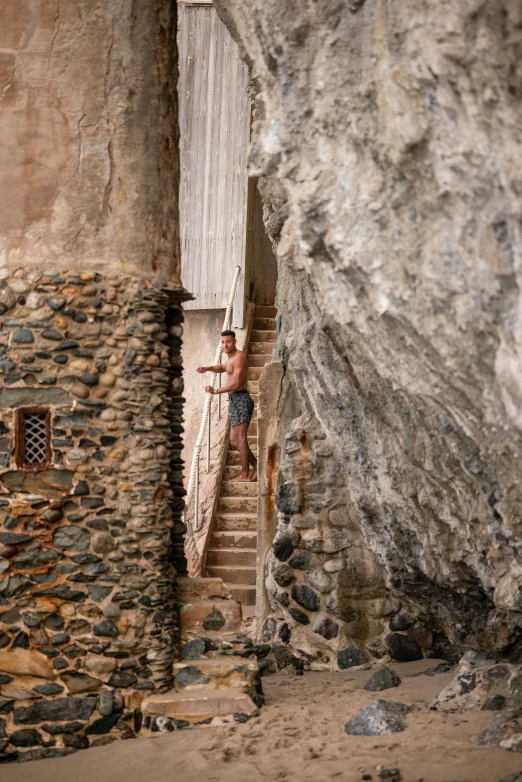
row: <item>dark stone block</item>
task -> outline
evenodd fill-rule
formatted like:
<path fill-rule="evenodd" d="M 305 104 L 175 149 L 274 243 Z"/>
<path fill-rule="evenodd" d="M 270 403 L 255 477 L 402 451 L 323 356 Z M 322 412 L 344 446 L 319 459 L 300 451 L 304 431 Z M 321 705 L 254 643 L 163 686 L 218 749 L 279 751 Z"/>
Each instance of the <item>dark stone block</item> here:
<path fill-rule="evenodd" d="M 13 597 L 21 595 L 29 590 L 33 586 L 28 578 L 17 573 L 16 575 L 12 576 L 7 579 L 7 586 L 3 590 L 3 597 Z"/>
<path fill-rule="evenodd" d="M 115 726 L 119 719 L 119 715 L 115 714 L 112 715 L 104 716 L 96 720 L 85 729 L 85 735 L 102 735 L 108 733 Z"/>
<path fill-rule="evenodd" d="M 58 330 L 52 328 L 50 329 L 45 329 L 42 333 L 42 337 L 48 340 L 61 342 L 64 338 L 64 334 Z"/>
<path fill-rule="evenodd" d="M 62 555 L 52 549 L 44 548 L 40 545 L 36 543 L 28 547 L 14 558 L 13 563 L 18 570 L 30 570 L 34 568 L 38 568 L 52 563 L 62 558 Z"/>
<path fill-rule="evenodd" d="M 405 716 L 413 709 L 405 704 L 384 701 L 377 699 L 363 709 L 352 719 L 347 722 L 344 729 L 347 734 L 354 735 L 380 736 L 404 731 L 407 726 Z"/>
<path fill-rule="evenodd" d="M 40 701 L 27 707 L 19 707 L 14 710 L 14 722 L 16 725 L 25 724 L 34 724 L 46 721 L 52 722 L 76 720 L 86 720 L 90 719 L 96 705 L 96 697 L 90 697 L 83 698 L 77 697 L 67 697 L 51 700 Z"/>
<path fill-rule="evenodd" d="M 32 331 L 28 329 L 23 328 L 19 328 L 13 335 L 12 342 L 19 344 L 29 344 L 34 343 L 34 335 Z"/>
<path fill-rule="evenodd" d="M 203 624 L 203 629 L 207 631 L 217 631 L 221 629 L 226 623 L 226 619 L 220 611 L 214 607 L 211 613 L 204 619 Z"/>
<path fill-rule="evenodd" d="M 82 481 L 79 481 L 75 487 L 74 491 L 74 495 L 79 496 L 83 496 L 88 495 L 90 490 L 88 485 L 85 481 L 81 480 Z"/>
<path fill-rule="evenodd" d="M 54 531 L 52 539 L 54 547 L 63 551 L 85 551 L 89 549 L 91 537 L 87 530 L 80 527 L 70 525 L 60 527 Z"/>
<path fill-rule="evenodd" d="M 305 585 L 292 587 L 292 598 L 301 606 L 307 610 L 312 611 L 319 611 L 321 604 L 321 600 L 318 594 L 309 587 Z"/>
<path fill-rule="evenodd" d="M 303 490 L 298 484 L 292 483 L 284 483 L 279 486 L 276 495 L 275 502 L 278 509 L 283 513 L 290 515 L 300 513 L 304 508 Z"/>
<path fill-rule="evenodd" d="M 53 695 L 58 694 L 64 691 L 64 687 L 56 683 L 48 683 L 42 684 L 33 688 L 35 693 L 36 692 L 43 695 Z"/>
<path fill-rule="evenodd" d="M 78 310 L 75 310 L 72 316 L 73 321 L 77 323 L 83 323 L 87 322 L 88 318 L 88 316 L 84 313 Z"/>
<path fill-rule="evenodd" d="M 334 621 L 329 618 L 322 618 L 319 622 L 315 622 L 312 627 L 312 631 L 320 635 L 326 639 L 326 640 L 330 640 L 336 637 L 338 633 L 338 624 Z"/>
<path fill-rule="evenodd" d="M 209 682 L 209 677 L 196 668 L 190 667 L 185 667 L 177 672 L 174 678 L 178 686 L 182 688 L 196 684 L 205 684 Z"/>
<path fill-rule="evenodd" d="M 288 624 L 286 622 L 281 625 L 278 632 L 278 635 L 281 641 L 285 644 L 290 643 L 291 637 L 291 630 Z M 266 644 L 266 646 L 269 651 L 270 647 Z"/>
<path fill-rule="evenodd" d="M 109 685 L 113 687 L 120 688 L 127 688 L 132 686 L 137 683 L 138 680 L 135 674 L 129 671 L 120 671 L 122 670 L 114 672 L 109 681 Z"/>
<path fill-rule="evenodd" d="M 26 752 L 19 754 L 18 761 L 21 762 L 26 762 L 43 759 L 58 757 L 64 757 L 74 753 L 76 750 L 72 748 L 58 748 L 55 747 L 51 748 L 43 748 L 35 750 L 29 750 Z"/>
<path fill-rule="evenodd" d="M 384 667 L 376 671 L 364 685 L 364 689 L 370 691 L 382 691 L 390 688 L 400 686 L 401 680 L 397 673 L 388 667 Z"/>
<path fill-rule="evenodd" d="M 15 369 L 16 365 L 14 361 L 9 357 L 4 357 L 0 362 L 0 374 L 8 374 Z"/>
<path fill-rule="evenodd" d="M 306 625 L 310 623 L 310 619 L 306 614 L 299 610 L 294 608 L 290 608 L 289 611 L 290 614 L 295 621 L 303 625 Z"/>
<path fill-rule="evenodd" d="M 281 561 L 286 562 L 292 554 L 294 550 L 294 545 L 291 538 L 287 536 L 284 536 L 277 539 L 276 540 L 273 545 L 273 551 L 276 558 Z"/>
<path fill-rule="evenodd" d="M 16 389 L 4 389 L 0 390 L 0 407 L 4 408 L 13 407 L 33 406 L 35 405 L 48 406 L 52 405 L 57 406 L 68 406 L 71 402 L 70 398 L 67 392 L 61 389 L 18 388 Z"/>
<path fill-rule="evenodd" d="M 338 667 L 343 670 L 352 667 L 362 665 L 368 661 L 368 657 L 365 652 L 356 645 L 352 643 L 346 649 L 338 651 L 337 656 Z"/>
<path fill-rule="evenodd" d="M 15 606 L 6 611 L 0 614 L 0 621 L 6 624 L 14 624 L 18 622 L 21 618 L 21 614 L 19 608 Z"/>
<path fill-rule="evenodd" d="M 52 735 L 67 734 L 71 734 L 77 732 L 83 728 L 83 723 L 78 721 L 74 721 L 63 724 L 45 724 L 41 725 L 41 729 L 48 733 Z"/>
<path fill-rule="evenodd" d="M 61 630 L 64 626 L 65 622 L 62 616 L 58 614 L 50 614 L 44 619 L 43 623 L 46 628 L 54 631 Z"/>
<path fill-rule="evenodd" d="M 72 340 L 67 340 L 56 347 L 52 350 L 59 352 L 57 351 L 71 350 L 79 347 L 78 343 Z"/>
<path fill-rule="evenodd" d="M 505 697 L 499 694 L 488 699 L 483 705 L 481 710 L 494 711 L 499 711 L 503 709 L 505 705 L 506 701 Z"/>
<path fill-rule="evenodd" d="M 31 747 L 43 744 L 42 743 L 42 737 L 36 730 L 32 729 L 21 729 L 10 734 L 9 740 L 11 744 L 17 747 Z"/>
<path fill-rule="evenodd" d="M 55 597 L 64 600 L 75 602 L 81 602 L 86 599 L 86 595 L 84 592 L 73 590 L 69 587 L 64 585 L 40 591 L 39 596 Z"/>
<path fill-rule="evenodd" d="M 0 532 L 0 543 L 7 546 L 17 546 L 23 544 L 28 543 L 33 541 L 33 537 L 29 535 L 25 534 L 9 533 L 4 532 Z"/>
<path fill-rule="evenodd" d="M 106 505 L 104 499 L 100 497 L 82 497 L 81 502 L 82 507 L 93 509 Z"/>
<path fill-rule="evenodd" d="M 103 621 L 102 621 L 95 624 L 93 629 L 94 635 L 101 637 L 117 637 L 119 632 L 117 626 L 112 620 L 108 619 Z"/>
<path fill-rule="evenodd" d="M 15 649 L 19 648 L 22 649 L 26 649 L 26 650 L 30 648 L 29 637 L 26 632 L 20 631 L 16 636 L 13 641 L 11 649 Z"/>
<path fill-rule="evenodd" d="M 273 574 L 274 579 L 279 586 L 284 587 L 289 586 L 295 579 L 295 575 L 289 566 L 283 564 L 274 569 Z"/>
<path fill-rule="evenodd" d="M 84 373 L 77 378 L 83 384 L 89 387 L 93 387 L 98 385 L 99 381 L 99 376 L 95 374 L 91 373 Z"/>
<path fill-rule="evenodd" d="M 66 302 L 66 298 L 62 296 L 57 295 L 55 296 L 51 296 L 46 299 L 48 306 L 55 311 L 59 311 L 65 306 Z"/>
<path fill-rule="evenodd" d="M 70 636 L 66 633 L 60 633 L 55 635 L 51 639 L 51 644 L 54 646 L 62 645 L 68 643 L 70 640 Z"/>
<path fill-rule="evenodd" d="M 384 640 L 386 647 L 392 658 L 400 662 L 405 662 L 417 660 L 423 658 L 422 652 L 417 642 L 408 636 L 393 633 L 385 636 Z"/>
<path fill-rule="evenodd" d="M 65 647 L 60 652 L 65 655 L 69 659 L 77 659 L 85 654 L 84 650 L 77 646 L 73 644 L 72 645 Z"/>
<path fill-rule="evenodd" d="M 87 587 L 90 598 L 96 602 L 102 602 L 112 591 L 114 587 L 110 587 L 95 585 L 90 585 Z"/>
<path fill-rule="evenodd" d="M 303 570 L 312 570 L 317 568 L 320 564 L 319 558 L 313 553 L 309 551 L 298 551 L 293 554 L 288 563 L 289 567 L 291 568 Z"/>

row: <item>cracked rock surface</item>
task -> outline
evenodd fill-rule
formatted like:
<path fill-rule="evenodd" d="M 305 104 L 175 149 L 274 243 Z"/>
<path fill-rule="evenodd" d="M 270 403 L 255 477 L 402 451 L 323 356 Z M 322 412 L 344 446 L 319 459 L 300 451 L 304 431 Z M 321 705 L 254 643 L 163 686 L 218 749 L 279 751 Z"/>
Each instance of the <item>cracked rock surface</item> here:
<path fill-rule="evenodd" d="M 383 565 L 388 587 L 413 603 L 429 628 L 447 637 L 457 653 L 470 647 L 520 660 L 519 627 L 522 608 L 521 528 L 522 331 L 520 285 L 521 143 L 522 8 L 516 0 L 464 0 L 460 3 L 407 0 L 402 3 L 329 1 L 215 0 L 218 12 L 242 47 L 252 70 L 256 114 L 250 156 L 250 173 L 260 177 L 266 226 L 278 250 L 280 332 L 276 348 L 305 413 L 315 416 L 334 445 L 364 539 Z"/>

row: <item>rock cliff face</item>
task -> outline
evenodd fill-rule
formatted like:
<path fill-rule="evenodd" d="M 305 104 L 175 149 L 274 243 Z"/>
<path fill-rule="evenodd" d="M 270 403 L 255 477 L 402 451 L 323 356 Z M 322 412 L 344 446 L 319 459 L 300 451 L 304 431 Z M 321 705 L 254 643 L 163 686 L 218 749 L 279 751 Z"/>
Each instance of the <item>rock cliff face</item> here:
<path fill-rule="evenodd" d="M 215 0 L 219 13 L 243 48 L 256 90 L 256 114 L 250 159 L 251 174 L 259 176 L 266 207 L 266 226 L 277 246 L 280 272 L 277 302 L 280 314 L 279 352 L 288 382 L 296 388 L 304 413 L 313 414 L 329 437 L 346 472 L 345 487 L 366 543 L 384 565 L 389 590 L 409 600 L 432 630 L 445 634 L 457 652 L 470 647 L 522 658 L 519 630 L 522 608 L 521 526 L 522 348 L 520 225 L 522 191 L 522 9 L 518 0 L 477 0 L 386 3 L 381 0 L 331 0 L 280 2 L 276 0 Z"/>

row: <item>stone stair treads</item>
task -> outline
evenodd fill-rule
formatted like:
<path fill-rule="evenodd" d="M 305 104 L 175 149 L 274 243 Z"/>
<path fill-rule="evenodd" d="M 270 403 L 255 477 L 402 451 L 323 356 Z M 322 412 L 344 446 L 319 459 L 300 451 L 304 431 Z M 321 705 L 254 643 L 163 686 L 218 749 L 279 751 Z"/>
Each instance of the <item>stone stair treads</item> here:
<path fill-rule="evenodd" d="M 183 660 L 175 663 L 173 667 L 174 679 L 174 686 L 176 690 L 207 690 L 227 688 L 240 689 L 249 689 L 255 691 L 258 668 L 257 661 L 225 657 L 191 660 Z"/>
<path fill-rule="evenodd" d="M 257 713 L 257 707 L 248 693 L 231 688 L 195 692 L 188 690 L 179 691 L 171 690 L 163 694 L 149 696 L 143 701 L 142 710 L 144 717 L 164 717 L 171 718 L 178 722 L 196 723 L 219 717 L 230 715 L 244 715 L 251 717 Z"/>
<path fill-rule="evenodd" d="M 232 480 L 241 472 L 240 456 L 237 451 L 229 449 L 221 485 L 216 514 L 213 520 L 211 539 L 206 559 L 206 573 L 222 577 L 234 597 L 243 605 L 255 605 L 255 596 L 257 542 L 257 504 L 258 488 L 257 483 L 236 482 Z M 247 350 L 249 365 L 247 388 L 255 403 L 254 414 L 248 430 L 248 443 L 253 452 L 257 454 L 258 421 L 257 412 L 260 379 L 267 364 L 271 362 L 272 351 L 276 336 L 276 309 L 272 306 L 256 306 L 253 325 Z"/>

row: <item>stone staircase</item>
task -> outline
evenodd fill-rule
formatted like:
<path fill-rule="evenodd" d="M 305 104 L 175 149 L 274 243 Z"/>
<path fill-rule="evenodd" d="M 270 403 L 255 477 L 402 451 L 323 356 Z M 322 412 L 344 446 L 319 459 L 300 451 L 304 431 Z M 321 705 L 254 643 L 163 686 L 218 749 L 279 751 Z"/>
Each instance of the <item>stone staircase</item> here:
<path fill-rule="evenodd" d="M 221 579 L 177 577 L 176 582 L 180 605 L 181 660 L 174 664 L 174 689 L 162 694 L 148 695 L 142 703 L 143 727 L 145 733 L 165 732 L 197 725 L 220 725 L 232 721 L 243 722 L 256 713 L 263 700 L 258 667 L 252 640 L 243 632 L 241 605 L 232 599 Z"/>
<path fill-rule="evenodd" d="M 221 578 L 232 595 L 244 607 L 255 605 L 256 595 L 255 584 L 256 578 L 257 524 L 257 483 L 234 483 L 231 479 L 240 473 L 240 461 L 238 452 L 229 447 L 217 509 L 212 527 L 211 538 L 206 560 L 206 571 L 209 576 Z M 257 409 L 259 381 L 266 365 L 271 362 L 272 351 L 276 336 L 275 325 L 276 308 L 272 306 L 257 306 L 254 313 L 254 320 L 247 353 L 249 364 L 248 389 L 256 405 L 248 433 L 248 440 L 253 453 L 257 455 Z"/>

